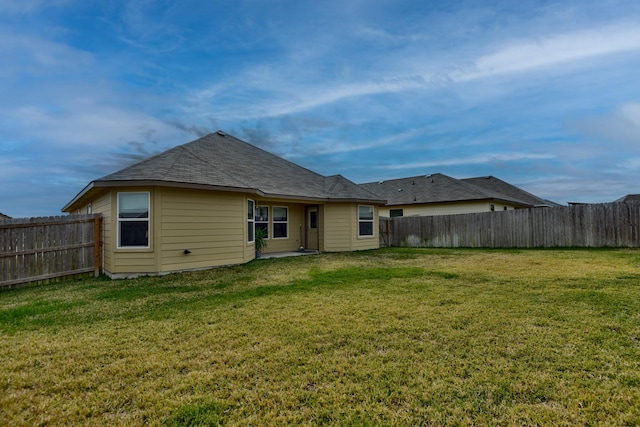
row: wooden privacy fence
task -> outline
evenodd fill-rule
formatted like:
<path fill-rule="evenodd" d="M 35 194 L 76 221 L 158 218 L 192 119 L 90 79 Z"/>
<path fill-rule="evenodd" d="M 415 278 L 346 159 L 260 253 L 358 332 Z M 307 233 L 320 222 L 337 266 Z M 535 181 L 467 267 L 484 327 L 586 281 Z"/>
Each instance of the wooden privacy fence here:
<path fill-rule="evenodd" d="M 574 205 L 568 207 L 523 209 L 508 211 L 436 216 L 380 218 L 380 246 L 421 247 L 478 247 L 501 248 L 570 247 L 640 247 L 640 202 L 627 203 L 619 203 Z"/>
<path fill-rule="evenodd" d="M 81 215 L 0 220 L 0 288 L 14 286 L 31 282 L 47 280 L 67 276 L 90 273 L 100 275 L 101 255 L 101 215 Z"/>

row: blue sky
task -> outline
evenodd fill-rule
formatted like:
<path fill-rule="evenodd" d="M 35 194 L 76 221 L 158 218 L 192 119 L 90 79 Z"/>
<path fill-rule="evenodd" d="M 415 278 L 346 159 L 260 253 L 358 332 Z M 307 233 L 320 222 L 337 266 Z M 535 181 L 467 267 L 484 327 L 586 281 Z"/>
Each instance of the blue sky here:
<path fill-rule="evenodd" d="M 640 189 L 640 2 L 626 0 L 534 1 L 378 1 L 374 0 L 282 1 L 0 0 L 0 211 L 13 217 L 53 215 L 89 182 L 143 158 L 220 129 L 325 175 L 340 174 L 358 183 L 440 172 L 458 178 L 493 175 L 555 202 L 607 202 Z"/>

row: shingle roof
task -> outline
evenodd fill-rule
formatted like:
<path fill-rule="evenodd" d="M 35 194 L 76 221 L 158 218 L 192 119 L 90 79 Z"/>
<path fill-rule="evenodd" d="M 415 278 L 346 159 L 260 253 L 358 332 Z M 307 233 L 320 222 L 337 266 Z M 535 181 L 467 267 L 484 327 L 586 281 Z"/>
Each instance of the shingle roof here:
<path fill-rule="evenodd" d="M 325 177 L 225 133 L 218 131 L 166 151 L 126 168 L 93 181 L 94 185 L 103 187 L 120 183 L 141 182 L 158 184 L 211 186 L 220 189 L 239 190 L 255 192 L 264 196 L 329 200 L 358 200 L 383 203 L 376 195 L 339 175 Z M 77 199 L 84 193 L 80 193 L 73 201 Z"/>
<path fill-rule="evenodd" d="M 622 197 L 614 201 L 615 202 L 633 202 L 640 201 L 640 194 L 629 194 L 627 195 Z"/>
<path fill-rule="evenodd" d="M 555 202 L 538 197 L 520 188 L 492 176 L 486 176 L 480 177 L 462 179 L 460 180 L 486 189 L 523 201 L 535 207 L 557 207 L 562 206 Z"/>
<path fill-rule="evenodd" d="M 424 175 L 412 177 L 360 184 L 364 188 L 387 200 L 387 206 L 400 205 L 454 202 L 486 200 L 504 201 L 523 206 L 531 206 L 525 201 L 460 180 L 442 174 L 438 173 L 431 175 Z"/>

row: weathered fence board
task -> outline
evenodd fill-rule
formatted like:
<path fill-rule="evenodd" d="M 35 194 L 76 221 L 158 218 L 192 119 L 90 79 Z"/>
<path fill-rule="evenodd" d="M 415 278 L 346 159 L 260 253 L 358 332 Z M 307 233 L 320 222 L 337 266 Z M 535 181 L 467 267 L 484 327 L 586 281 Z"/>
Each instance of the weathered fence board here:
<path fill-rule="evenodd" d="M 100 274 L 101 215 L 86 215 L 12 219 L 0 220 L 0 288 L 13 286 L 38 281 L 48 280 L 66 276 L 90 273 Z"/>
<path fill-rule="evenodd" d="M 413 217 L 380 218 L 380 246 L 441 247 L 480 247 L 503 248 L 554 247 L 640 247 L 640 203 L 636 202 L 574 205 L 568 207 L 521 209 L 517 210 L 467 214 Z"/>

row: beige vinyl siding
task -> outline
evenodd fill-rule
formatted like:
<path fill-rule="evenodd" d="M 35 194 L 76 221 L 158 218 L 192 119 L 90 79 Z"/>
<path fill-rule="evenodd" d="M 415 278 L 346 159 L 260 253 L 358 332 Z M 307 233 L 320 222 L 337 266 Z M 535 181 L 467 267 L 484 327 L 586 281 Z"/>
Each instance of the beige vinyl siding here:
<path fill-rule="evenodd" d="M 325 223 L 325 209 L 324 205 L 319 205 L 318 208 L 318 247 L 320 251 L 327 251 L 325 244 L 326 241 L 325 236 L 325 232 L 326 228 Z"/>
<path fill-rule="evenodd" d="M 156 232 L 157 218 L 159 207 L 159 190 L 149 187 L 134 187 L 130 188 L 120 188 L 112 190 L 110 199 L 111 201 L 112 227 L 108 238 L 111 239 L 112 245 L 111 253 L 113 258 L 111 270 L 107 270 L 105 265 L 105 270 L 115 277 L 131 275 L 153 274 L 158 272 L 158 265 L 155 248 L 159 247 L 159 240 Z M 149 248 L 117 248 L 117 200 L 118 194 L 123 192 L 149 192 L 150 196 L 150 225 Z M 108 234 L 105 231 L 105 240 Z"/>
<path fill-rule="evenodd" d="M 452 203 L 417 205 L 410 205 L 390 206 L 380 207 L 380 216 L 386 217 L 390 216 L 390 209 L 403 209 L 403 216 L 422 216 L 445 215 L 471 213 L 489 212 L 492 203 L 485 201 L 476 202 Z M 508 210 L 515 209 L 513 205 L 495 202 L 494 205 L 496 211 L 502 211 L 506 205 Z"/>
<path fill-rule="evenodd" d="M 269 206 L 269 237 L 266 241 L 268 246 L 262 251 L 266 253 L 285 252 L 298 250 L 301 245 L 301 232 L 304 240 L 305 212 L 305 206 L 301 204 L 295 204 L 278 200 L 258 199 L 255 206 Z M 273 238 L 273 207 L 288 207 L 288 238 Z"/>
<path fill-rule="evenodd" d="M 159 216 L 159 237 L 161 241 L 160 256 L 161 271 L 165 272 L 203 268 L 247 262 L 254 257 L 253 244 L 247 244 L 246 196 L 234 193 L 222 193 L 197 190 L 171 189 L 164 188 L 162 192 Z M 190 250 L 189 254 L 184 253 L 185 249 Z"/>
<path fill-rule="evenodd" d="M 172 272 L 246 263 L 255 258 L 255 245 L 247 241 L 247 199 L 251 198 L 258 205 L 269 206 L 269 221 L 270 235 L 265 252 L 277 252 L 294 251 L 304 244 L 307 203 L 276 199 L 263 199 L 240 193 L 230 193 L 202 190 L 160 187 L 130 187 L 104 190 L 91 199 L 93 212 L 103 214 L 104 240 L 103 250 L 104 256 L 103 267 L 105 272 L 112 277 L 127 277 L 148 274 L 152 275 Z M 378 248 L 378 207 L 374 205 L 374 236 L 358 237 L 358 203 L 328 203 L 312 205 L 318 207 L 318 246 L 321 251 L 345 251 Z M 118 192 L 148 192 L 150 196 L 150 225 L 149 248 L 117 248 L 117 204 Z M 273 207 L 288 207 L 288 238 L 273 238 Z M 191 253 L 185 254 L 185 249 Z"/>
<path fill-rule="evenodd" d="M 366 250 L 379 248 L 379 239 L 378 235 L 379 231 L 379 218 L 378 207 L 374 205 L 373 208 L 373 236 L 359 236 L 358 233 L 359 229 L 358 222 L 359 218 L 358 213 L 358 206 L 362 205 L 371 206 L 371 205 L 362 204 L 352 205 L 352 213 L 354 220 L 354 224 L 355 232 L 353 238 L 352 250 Z"/>
<path fill-rule="evenodd" d="M 103 243 L 102 250 L 103 257 L 102 261 L 103 263 L 102 268 L 107 272 L 112 272 L 112 259 L 113 241 L 111 238 L 113 227 L 112 223 L 111 200 L 111 191 L 108 191 L 92 201 L 92 212 L 96 214 L 102 214 L 103 219 L 102 222 Z"/>
<path fill-rule="evenodd" d="M 374 249 L 379 247 L 378 231 L 379 227 L 378 222 L 378 207 L 374 205 L 374 222 L 373 226 L 374 236 L 358 237 L 358 208 L 359 204 L 341 203 L 329 203 L 324 206 L 323 225 L 324 223 L 324 250 L 332 252 L 359 250 Z"/>
<path fill-rule="evenodd" d="M 330 252 L 348 251 L 351 250 L 352 236 L 355 230 L 355 225 L 352 216 L 351 209 L 351 205 L 345 204 L 330 203 L 324 205 L 323 226 L 324 246 L 324 250 Z"/>

